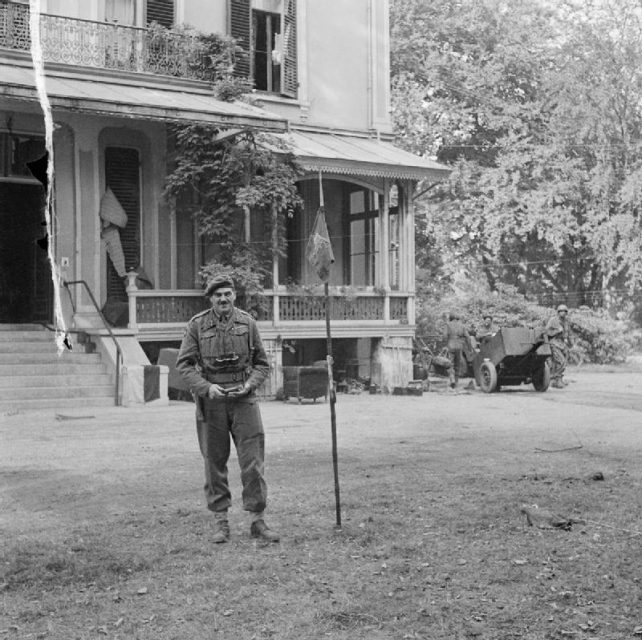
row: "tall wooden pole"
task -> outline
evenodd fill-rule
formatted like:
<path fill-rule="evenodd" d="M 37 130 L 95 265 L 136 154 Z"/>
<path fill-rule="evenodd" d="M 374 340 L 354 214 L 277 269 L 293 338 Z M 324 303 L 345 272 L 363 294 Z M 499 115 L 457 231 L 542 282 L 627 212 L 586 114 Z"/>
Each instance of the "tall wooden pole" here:
<path fill-rule="evenodd" d="M 331 309 L 331 302 L 329 292 L 329 283 L 325 282 L 325 309 L 327 344 L 327 357 L 329 392 L 329 397 L 331 421 L 332 453 L 334 479 L 336 524 L 337 529 L 341 529 L 341 510 L 338 465 L 336 418 L 336 396 L 333 378 L 333 353 L 330 323 Z"/>
<path fill-rule="evenodd" d="M 333 464 L 336 522 L 336 529 L 341 530 L 341 510 L 338 465 L 337 437 L 336 422 L 336 396 L 333 377 L 333 352 L 330 319 L 331 317 L 331 301 L 329 293 L 329 277 L 324 282 L 325 306 L 325 313 L 327 344 L 327 359 L 330 413 L 331 417 L 332 457 Z M 320 209 L 324 210 L 324 199 L 322 181 L 322 174 L 319 170 L 319 191 Z"/>

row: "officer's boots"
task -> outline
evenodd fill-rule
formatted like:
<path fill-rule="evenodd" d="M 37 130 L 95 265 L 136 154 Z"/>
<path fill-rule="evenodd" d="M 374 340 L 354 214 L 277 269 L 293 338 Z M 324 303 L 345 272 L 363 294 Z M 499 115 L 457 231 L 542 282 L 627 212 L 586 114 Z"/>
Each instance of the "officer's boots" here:
<path fill-rule="evenodd" d="M 221 512 L 219 513 L 215 513 L 214 533 L 212 539 L 214 543 L 224 543 L 229 541 L 230 537 L 230 530 L 227 518 L 227 512 Z"/>
<path fill-rule="evenodd" d="M 270 529 L 268 527 L 263 519 L 259 519 L 252 522 L 250 531 L 252 538 L 260 538 L 268 542 L 278 542 L 280 538 L 278 534 Z"/>

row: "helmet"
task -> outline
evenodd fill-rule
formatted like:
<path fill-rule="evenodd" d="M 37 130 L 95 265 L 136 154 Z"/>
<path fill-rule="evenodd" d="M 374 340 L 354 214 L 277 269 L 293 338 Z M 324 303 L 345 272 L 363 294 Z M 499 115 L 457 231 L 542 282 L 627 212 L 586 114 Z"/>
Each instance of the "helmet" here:
<path fill-rule="evenodd" d="M 568 307 L 564 304 L 560 304 L 557 308 L 557 312 L 564 311 L 568 312 Z"/>

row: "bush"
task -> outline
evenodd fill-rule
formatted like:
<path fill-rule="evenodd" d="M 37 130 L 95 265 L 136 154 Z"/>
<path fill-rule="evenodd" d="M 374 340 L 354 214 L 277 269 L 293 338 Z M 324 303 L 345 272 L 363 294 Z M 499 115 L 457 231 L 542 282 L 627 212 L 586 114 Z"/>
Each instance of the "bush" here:
<path fill-rule="evenodd" d="M 442 346 L 445 323 L 450 312 L 457 312 L 470 332 L 474 335 L 481 324 L 483 313 L 490 313 L 499 327 L 525 327 L 542 329 L 555 310 L 532 303 L 510 286 L 501 286 L 498 292 L 491 292 L 478 287 L 473 290 L 445 295 L 438 299 L 429 297 L 417 300 L 417 336 Z M 578 363 L 585 362 L 604 364 L 624 362 L 633 345 L 634 332 L 629 332 L 625 323 L 615 320 L 606 311 L 582 308 L 569 310 L 569 321 L 574 345 L 571 351 L 571 360 Z"/>

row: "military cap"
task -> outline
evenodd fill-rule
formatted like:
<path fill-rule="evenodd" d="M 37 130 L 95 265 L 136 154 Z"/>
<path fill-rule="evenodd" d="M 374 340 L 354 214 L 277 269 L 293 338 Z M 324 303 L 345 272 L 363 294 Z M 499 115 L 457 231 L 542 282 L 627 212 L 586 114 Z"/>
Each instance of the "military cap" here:
<path fill-rule="evenodd" d="M 484 312 L 482 315 L 482 319 L 484 319 L 488 318 L 493 319 L 493 317 L 492 313 L 488 312 Z"/>
<path fill-rule="evenodd" d="M 227 287 L 235 289 L 234 284 L 231 278 L 227 275 L 223 274 L 219 274 L 209 279 L 206 286 L 205 292 L 205 296 L 209 297 L 218 289 L 223 287 Z"/>
<path fill-rule="evenodd" d="M 564 304 L 560 304 L 559 306 L 558 304 L 557 310 L 558 312 L 563 311 L 569 312 L 568 311 L 568 307 Z"/>

